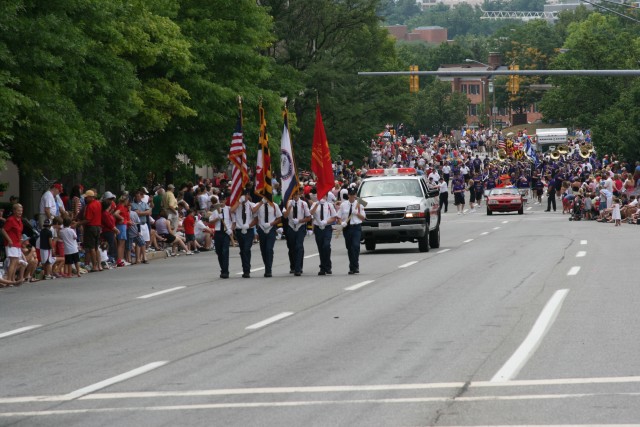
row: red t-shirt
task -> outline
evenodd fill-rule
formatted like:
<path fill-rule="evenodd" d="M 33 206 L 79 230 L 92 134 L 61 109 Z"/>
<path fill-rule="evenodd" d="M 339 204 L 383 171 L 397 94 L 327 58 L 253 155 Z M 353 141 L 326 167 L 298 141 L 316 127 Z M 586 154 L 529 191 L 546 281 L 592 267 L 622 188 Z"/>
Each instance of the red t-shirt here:
<path fill-rule="evenodd" d="M 115 228 L 115 219 L 111 212 L 107 211 L 109 210 L 104 210 L 101 214 L 101 218 L 102 232 L 111 231 Z"/>
<path fill-rule="evenodd" d="M 194 226 L 195 224 L 195 218 L 191 215 L 187 215 L 189 216 L 185 217 L 182 224 L 184 229 L 185 234 L 193 235 L 195 232 Z"/>
<path fill-rule="evenodd" d="M 7 218 L 4 227 L 4 229 L 10 238 L 12 242 L 12 247 L 21 248 L 23 230 L 23 226 L 22 219 L 18 219 L 16 216 L 12 215 Z M 5 240 L 5 246 L 8 246 L 6 239 Z"/>
<path fill-rule="evenodd" d="M 127 224 L 126 225 L 130 224 L 130 219 L 129 208 L 122 204 L 120 204 L 116 206 L 116 211 L 119 211 L 120 216 L 123 218 L 123 224 Z"/>
<path fill-rule="evenodd" d="M 85 206 L 85 211 L 84 218 L 88 221 L 87 226 L 102 226 L 102 214 L 101 203 L 96 200 L 94 200 Z"/>

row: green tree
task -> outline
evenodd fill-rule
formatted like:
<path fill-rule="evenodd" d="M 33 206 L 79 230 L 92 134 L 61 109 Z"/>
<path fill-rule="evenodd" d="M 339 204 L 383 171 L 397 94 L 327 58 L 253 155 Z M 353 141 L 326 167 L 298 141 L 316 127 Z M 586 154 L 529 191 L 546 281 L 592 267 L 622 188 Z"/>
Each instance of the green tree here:
<path fill-rule="evenodd" d="M 437 134 L 440 130 L 446 133 L 453 129 L 459 128 L 466 123 L 466 115 L 469 102 L 465 94 L 457 92 L 452 93 L 450 82 L 434 81 L 412 98 L 409 125 L 412 131 L 421 131 L 430 134 Z"/>

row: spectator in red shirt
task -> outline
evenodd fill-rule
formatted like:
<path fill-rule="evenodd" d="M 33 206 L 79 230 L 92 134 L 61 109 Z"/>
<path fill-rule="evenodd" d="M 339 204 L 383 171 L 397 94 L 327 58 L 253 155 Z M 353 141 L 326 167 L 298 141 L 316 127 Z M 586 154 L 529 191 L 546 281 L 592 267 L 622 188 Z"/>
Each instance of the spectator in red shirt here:
<path fill-rule="evenodd" d="M 127 233 L 127 229 L 130 222 L 129 211 L 129 199 L 128 195 L 122 195 L 113 215 L 116 220 L 116 225 L 118 229 L 117 239 L 118 243 L 117 248 L 117 265 L 120 267 L 130 265 L 130 251 L 125 250 L 128 238 Z"/>
<path fill-rule="evenodd" d="M 22 244 L 23 224 L 22 220 L 23 208 L 21 204 L 17 203 L 13 205 L 13 214 L 7 218 L 4 227 L 0 230 L 4 238 L 6 255 L 10 263 L 8 268 L 7 277 L 8 281 L 15 281 L 18 286 L 24 282 L 24 273 L 26 265 L 22 265 L 19 269 L 20 260 L 22 257 Z M 16 273 L 20 276 L 16 280 Z"/>
<path fill-rule="evenodd" d="M 90 262 L 92 267 L 91 270 L 93 272 L 102 271 L 100 260 L 100 255 L 98 249 L 102 223 L 102 208 L 101 203 L 96 200 L 96 194 L 91 190 L 87 190 L 84 195 L 85 201 L 85 205 L 84 220 L 80 223 L 84 224 L 83 242 L 86 260 Z"/>
<path fill-rule="evenodd" d="M 110 259 L 109 262 L 115 262 L 117 255 L 117 247 L 115 237 L 117 235 L 118 231 L 114 217 L 110 210 L 111 206 L 112 200 L 106 199 L 101 202 L 101 208 L 102 210 L 101 215 L 102 237 L 108 242 L 108 255 Z"/>
<path fill-rule="evenodd" d="M 182 226 L 185 234 L 187 248 L 195 253 L 199 253 L 195 237 L 195 219 L 194 215 L 195 209 L 190 208 L 187 213 L 187 214 L 183 220 Z"/>

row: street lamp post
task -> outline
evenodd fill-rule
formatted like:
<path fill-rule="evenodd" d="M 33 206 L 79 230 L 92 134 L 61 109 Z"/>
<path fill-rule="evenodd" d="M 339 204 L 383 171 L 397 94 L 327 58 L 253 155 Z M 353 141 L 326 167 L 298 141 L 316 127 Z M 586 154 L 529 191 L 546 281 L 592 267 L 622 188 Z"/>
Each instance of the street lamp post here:
<path fill-rule="evenodd" d="M 490 115 L 489 114 L 491 130 L 494 131 L 495 113 L 496 115 L 495 108 L 495 94 L 494 77 L 492 76 L 488 84 L 489 92 L 493 94 L 492 101 L 492 107 Z M 493 67 L 489 65 L 479 61 L 472 59 L 467 58 L 464 62 L 471 62 L 479 64 L 491 69 L 493 69 Z M 483 79 L 483 104 L 486 111 L 486 95 L 485 93 L 486 83 Z"/>

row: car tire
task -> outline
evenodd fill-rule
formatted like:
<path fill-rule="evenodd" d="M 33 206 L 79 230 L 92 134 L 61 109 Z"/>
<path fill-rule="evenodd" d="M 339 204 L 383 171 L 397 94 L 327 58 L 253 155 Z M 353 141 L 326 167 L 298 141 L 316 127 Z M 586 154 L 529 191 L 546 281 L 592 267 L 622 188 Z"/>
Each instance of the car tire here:
<path fill-rule="evenodd" d="M 440 247 L 440 233 L 439 224 L 435 229 L 429 232 L 429 246 L 432 248 L 436 249 Z"/>
<path fill-rule="evenodd" d="M 422 252 L 429 252 L 429 237 L 430 233 L 428 231 L 424 236 L 418 239 L 418 243 L 419 251 Z"/>
<path fill-rule="evenodd" d="M 493 213 L 487 206 L 487 215 L 492 215 Z"/>
<path fill-rule="evenodd" d="M 376 243 L 375 240 L 367 240 L 369 239 L 365 240 L 365 249 L 372 252 L 375 251 L 376 247 Z"/>
<path fill-rule="evenodd" d="M 518 210 L 518 214 L 520 215 L 523 215 L 524 211 L 523 207 L 522 207 Z"/>

